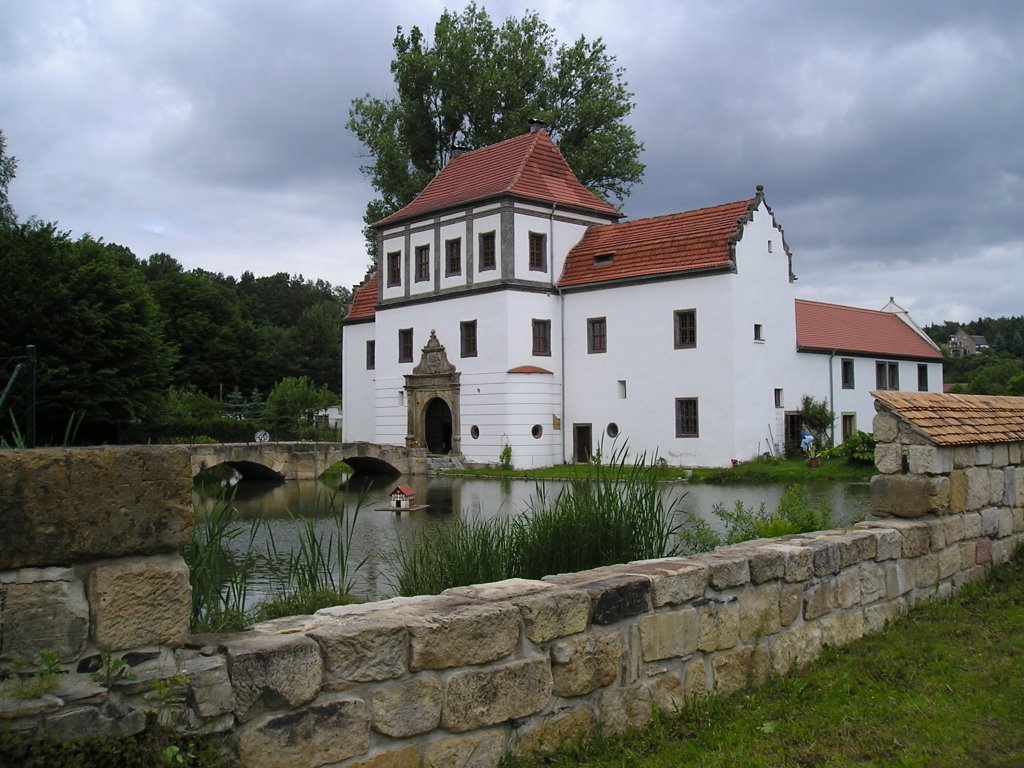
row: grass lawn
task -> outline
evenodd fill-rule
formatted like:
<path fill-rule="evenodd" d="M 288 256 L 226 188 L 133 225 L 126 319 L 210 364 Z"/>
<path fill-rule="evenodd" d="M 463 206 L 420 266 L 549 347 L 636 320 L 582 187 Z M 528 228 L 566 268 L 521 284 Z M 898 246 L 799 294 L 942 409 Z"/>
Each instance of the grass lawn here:
<path fill-rule="evenodd" d="M 584 748 L 516 766 L 607 766 L 733 768 L 737 766 L 918 766 L 932 768 L 968 766 L 1024 766 L 1024 558 L 1019 551 L 1014 564 L 997 569 L 988 582 L 971 586 L 955 599 L 919 608 L 881 633 L 839 650 L 828 650 L 803 676 L 778 679 L 759 691 L 694 703 L 678 715 L 660 715 L 646 730 L 623 739 L 595 738 Z"/>
<path fill-rule="evenodd" d="M 719 484 L 804 483 L 817 480 L 842 481 L 857 481 L 866 480 L 876 473 L 873 465 L 852 463 L 842 459 L 822 460 L 819 467 L 811 468 L 804 459 L 761 460 L 757 459 L 726 468 L 687 468 L 675 466 L 658 467 L 659 480 L 674 481 L 689 477 L 689 481 Z M 491 468 L 470 468 L 446 472 L 451 475 L 523 479 L 575 479 L 588 477 L 590 469 L 587 464 L 565 464 L 549 467 L 526 470 Z"/>

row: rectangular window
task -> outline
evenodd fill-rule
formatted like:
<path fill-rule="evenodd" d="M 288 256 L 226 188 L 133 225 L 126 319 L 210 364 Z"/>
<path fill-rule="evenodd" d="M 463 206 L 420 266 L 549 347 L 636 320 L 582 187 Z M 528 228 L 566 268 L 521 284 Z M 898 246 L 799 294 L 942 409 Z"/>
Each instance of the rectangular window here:
<path fill-rule="evenodd" d="M 696 347 L 696 309 L 689 309 L 687 310 L 678 310 L 674 312 L 674 345 L 675 349 L 688 348 Z"/>
<path fill-rule="evenodd" d="M 366 370 L 375 370 L 375 340 L 366 340 Z"/>
<path fill-rule="evenodd" d="M 697 398 L 677 398 L 675 402 L 676 414 L 676 437 L 699 437 L 698 418 L 698 402 Z"/>
<path fill-rule="evenodd" d="M 496 268 L 496 233 L 492 231 L 480 234 L 479 239 L 479 271 L 492 270 Z"/>
<path fill-rule="evenodd" d="M 898 363 L 894 362 L 882 362 L 876 362 L 876 390 L 899 390 L 899 378 L 898 374 L 899 368 Z"/>
<path fill-rule="evenodd" d="M 627 384 L 626 380 L 618 380 L 618 393 L 619 399 L 627 399 Z"/>
<path fill-rule="evenodd" d="M 550 335 L 551 327 L 550 320 L 543 320 L 533 319 L 532 324 L 533 348 L 533 355 L 538 356 L 551 356 L 551 351 Z"/>
<path fill-rule="evenodd" d="M 428 245 L 422 245 L 415 248 L 415 280 L 418 282 L 430 280 L 430 249 Z"/>
<path fill-rule="evenodd" d="M 477 357 L 477 320 L 460 322 L 461 357 Z"/>
<path fill-rule="evenodd" d="M 841 386 L 845 389 L 855 389 L 854 368 L 854 359 L 841 359 Z"/>
<path fill-rule="evenodd" d="M 845 442 L 856 434 L 857 430 L 856 423 L 856 413 L 843 413 L 841 419 L 842 441 Z"/>
<path fill-rule="evenodd" d="M 762 324 L 757 324 L 755 323 L 753 327 L 753 339 L 756 341 L 764 341 L 763 328 Z"/>
<path fill-rule="evenodd" d="M 927 392 L 929 388 L 928 383 L 928 366 L 925 364 L 919 364 L 917 369 L 918 387 L 918 391 Z"/>
<path fill-rule="evenodd" d="M 546 239 L 544 234 L 531 232 L 529 234 L 529 270 L 534 271 L 546 271 Z"/>
<path fill-rule="evenodd" d="M 783 399 L 783 389 L 777 387 L 774 391 L 774 402 L 775 408 L 784 408 Z"/>
<path fill-rule="evenodd" d="M 446 240 L 446 276 L 459 275 L 462 273 L 461 250 L 461 239 Z"/>
<path fill-rule="evenodd" d="M 602 353 L 606 352 L 606 318 L 602 317 L 600 318 L 591 318 L 587 320 L 588 353 Z"/>
<path fill-rule="evenodd" d="M 400 251 L 396 251 L 387 253 L 387 282 L 389 287 L 401 285 L 401 257 L 402 255 Z"/>
<path fill-rule="evenodd" d="M 413 361 L 413 329 L 410 328 L 406 329 L 398 329 L 399 355 L 398 361 L 401 363 L 408 363 Z"/>

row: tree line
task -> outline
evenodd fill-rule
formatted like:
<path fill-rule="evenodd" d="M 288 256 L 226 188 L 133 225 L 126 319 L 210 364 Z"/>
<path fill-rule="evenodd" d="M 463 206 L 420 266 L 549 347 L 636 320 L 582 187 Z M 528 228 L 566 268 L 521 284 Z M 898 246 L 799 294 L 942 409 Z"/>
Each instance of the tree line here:
<path fill-rule="evenodd" d="M 996 318 L 986 317 L 965 323 L 952 321 L 926 326 L 924 330 L 943 350 L 944 358 L 943 369 L 944 381 L 954 393 L 1024 396 L 1024 316 L 1018 317 L 1012 316 Z M 989 347 L 976 354 L 954 356 L 949 353 L 949 340 L 961 327 L 971 336 L 983 336 Z"/>

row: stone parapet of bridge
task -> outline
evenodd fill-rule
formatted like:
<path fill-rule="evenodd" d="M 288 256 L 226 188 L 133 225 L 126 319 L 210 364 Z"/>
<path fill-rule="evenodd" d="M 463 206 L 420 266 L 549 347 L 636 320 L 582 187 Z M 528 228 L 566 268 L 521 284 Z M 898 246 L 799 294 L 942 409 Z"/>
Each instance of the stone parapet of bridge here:
<path fill-rule="evenodd" d="M 221 464 L 229 464 L 245 477 L 292 480 L 306 480 L 315 479 L 340 462 L 346 462 L 356 472 L 370 474 L 427 474 L 426 449 L 364 442 L 336 443 L 287 442 L 259 443 L 194 445 L 190 447 L 192 478 L 205 470 Z"/>

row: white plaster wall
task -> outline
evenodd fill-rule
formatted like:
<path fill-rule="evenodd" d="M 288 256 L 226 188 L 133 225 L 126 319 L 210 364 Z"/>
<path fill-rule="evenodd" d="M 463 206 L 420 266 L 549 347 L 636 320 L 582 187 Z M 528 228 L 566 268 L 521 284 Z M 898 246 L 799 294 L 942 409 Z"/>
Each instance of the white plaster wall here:
<path fill-rule="evenodd" d="M 459 221 L 440 226 L 440 236 L 438 268 L 440 289 L 447 289 L 467 285 L 467 272 L 468 266 L 466 262 L 467 244 L 466 238 L 467 232 L 467 224 L 463 216 Z M 460 242 L 461 254 L 461 270 L 459 275 L 447 276 L 447 242 L 458 238 Z"/>
<path fill-rule="evenodd" d="M 523 280 L 534 280 L 552 283 L 560 276 L 568 251 L 579 242 L 588 226 L 597 223 L 606 223 L 590 217 L 580 218 L 576 222 L 561 220 L 566 214 L 556 209 L 552 218 L 552 211 L 533 206 L 517 205 L 514 217 L 514 248 L 515 278 Z M 545 272 L 529 270 L 529 234 L 532 232 L 543 234 L 546 238 L 547 250 L 547 268 Z"/>
<path fill-rule="evenodd" d="M 411 296 L 434 293 L 435 280 L 438 267 L 438 261 L 435 246 L 434 229 L 421 229 L 411 233 L 409 248 L 409 265 L 408 274 L 403 276 L 409 283 Z M 415 256 L 417 247 L 427 245 L 430 250 L 430 270 L 429 279 L 417 282 L 415 278 Z M 396 293 L 397 297 L 404 294 Z M 385 294 L 386 299 L 391 294 Z"/>
<path fill-rule="evenodd" d="M 501 243 L 500 214 L 496 213 L 475 219 L 473 226 L 473 268 L 475 284 L 487 283 L 499 280 L 501 276 L 501 262 L 502 252 Z M 495 236 L 495 260 L 496 264 L 494 270 L 479 271 L 480 254 L 479 249 L 479 240 L 481 233 L 494 232 Z"/>
<path fill-rule="evenodd" d="M 384 299 L 397 298 L 404 296 L 404 283 L 407 278 L 406 271 L 405 239 L 403 234 L 398 233 L 393 236 L 385 237 L 383 241 L 383 247 L 380 252 L 381 256 L 380 264 L 381 268 L 380 281 L 382 288 L 382 295 Z M 401 280 L 398 285 L 388 287 L 388 254 L 394 252 L 400 252 L 401 274 Z"/>
<path fill-rule="evenodd" d="M 347 441 L 373 441 L 375 436 L 374 413 L 376 370 L 366 371 L 366 341 L 374 338 L 375 323 L 368 322 L 342 326 L 342 405 L 344 416 L 343 439 Z"/>

